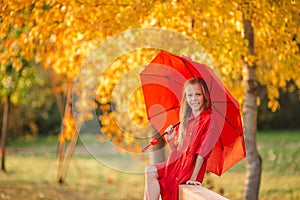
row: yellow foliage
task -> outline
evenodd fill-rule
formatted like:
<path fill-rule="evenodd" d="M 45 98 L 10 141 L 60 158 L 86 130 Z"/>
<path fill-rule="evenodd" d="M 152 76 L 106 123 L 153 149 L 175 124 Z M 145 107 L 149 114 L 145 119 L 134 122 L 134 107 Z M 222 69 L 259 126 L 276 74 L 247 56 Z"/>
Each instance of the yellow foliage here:
<path fill-rule="evenodd" d="M 64 134 L 59 133 L 61 134 L 58 134 L 58 139 L 59 143 L 64 144 L 66 142 L 66 138 L 62 135 Z"/>
<path fill-rule="evenodd" d="M 143 125 L 145 126 L 149 123 L 147 117 L 146 108 L 144 102 L 140 100 L 143 100 L 143 93 L 141 88 L 140 88 L 136 90 L 135 90 L 133 94 L 129 100 L 128 105 L 128 110 L 130 119 L 135 123 L 139 125 Z"/>
<path fill-rule="evenodd" d="M 132 145 L 135 141 L 135 137 L 131 135 L 129 134 L 131 133 L 124 133 L 124 140 L 127 145 Z"/>
<path fill-rule="evenodd" d="M 270 99 L 278 99 L 279 97 L 279 91 L 277 87 L 273 86 L 269 86 L 268 88 L 267 86 L 268 95 Z"/>
<path fill-rule="evenodd" d="M 294 85 L 292 85 L 288 87 L 288 92 L 291 93 L 294 91 L 296 90 L 294 89 L 296 89 Z"/>
<path fill-rule="evenodd" d="M 67 141 L 71 140 L 71 139 L 77 130 L 76 129 L 75 122 L 73 117 L 71 113 L 66 113 L 63 120 L 63 127 L 62 127 L 63 129 L 62 134 L 59 135 L 59 142 L 60 141 L 62 141 L 67 140 Z M 63 139 L 61 138 L 60 137 L 63 137 Z"/>
<path fill-rule="evenodd" d="M 106 103 L 100 105 L 99 108 L 103 114 L 98 117 L 98 118 L 102 125 L 101 130 L 115 145 L 124 150 L 134 151 L 134 149 L 141 150 L 132 147 L 138 145 L 140 141 L 135 136 L 138 134 L 146 134 L 136 130 L 137 126 L 146 127 L 149 123 L 146 114 L 142 91 L 140 86 L 139 71 L 141 71 L 140 67 L 148 64 L 153 57 L 158 52 L 151 50 L 146 51 L 144 50 L 137 50 L 137 51 L 129 53 L 120 57 L 108 66 L 101 75 L 95 94 L 96 94 L 96 100 L 101 103 Z"/>
<path fill-rule="evenodd" d="M 255 72 L 259 82 L 267 87 L 269 102 L 268 106 L 273 112 L 280 107 L 278 101 L 279 96 L 278 87 L 285 88 L 288 81 L 293 80 L 300 89 L 300 57 L 298 45 L 300 41 L 299 32 L 299 5 L 292 1 L 264 1 L 252 0 L 246 2 L 242 0 L 232 1 L 195 1 L 191 0 L 181 1 L 121 1 L 117 3 L 106 0 L 100 1 L 76 1 L 72 0 L 62 1 L 51 0 L 47 1 L 37 0 L 33 2 L 24 0 L 18 1 L 7 1 L 2 1 L 0 16 L 1 21 L 0 32 L 0 64 L 7 64 L 10 60 L 15 69 L 19 70 L 23 67 L 18 56 L 20 55 L 29 60 L 33 58 L 47 68 L 51 68 L 58 76 L 66 77 L 68 81 L 75 80 L 82 64 L 91 51 L 108 37 L 128 29 L 138 27 L 152 27 L 175 30 L 190 37 L 203 46 L 214 61 L 221 74 L 221 79 L 236 98 L 242 103 L 244 92 L 242 81 L 242 72 L 245 63 L 256 68 Z M 136 50 L 118 58 L 103 71 L 97 72 L 98 66 L 93 63 L 88 63 L 94 66 L 94 70 L 80 72 L 84 77 L 79 80 L 79 84 L 97 85 L 94 91 L 83 91 L 81 87 L 74 89 L 79 99 L 75 109 L 80 113 L 76 119 L 80 124 L 93 117 L 90 112 L 95 109 L 94 97 L 98 103 L 102 104 L 99 109 L 105 114 L 98 117 L 102 124 L 101 131 L 116 143 L 128 143 L 135 146 L 138 151 L 139 141 L 133 142 L 133 138 L 123 135 L 135 135 L 137 131 L 131 125 L 145 127 L 148 123 L 143 102 L 143 96 L 140 88 L 131 88 L 137 85 L 136 80 L 131 72 L 150 61 L 159 50 Z M 248 42 L 244 38 L 243 16 L 250 20 L 255 30 L 254 55 L 250 54 L 247 46 Z M 69 115 L 64 118 L 63 126 L 67 134 L 59 137 L 61 141 L 71 138 L 75 130 L 74 119 Z M 106 59 L 97 54 L 95 60 L 101 64 Z M 122 83 L 123 77 L 128 75 L 132 81 Z M 182 42 L 174 39 L 172 45 Z M 108 49 L 113 55 L 115 49 Z M 95 74 L 99 75 L 99 80 L 95 78 Z M 64 91 L 61 87 L 56 92 Z M 109 106 L 116 105 L 114 110 Z M 7 80 L 2 81 L 5 85 Z"/>
<path fill-rule="evenodd" d="M 280 108 L 280 104 L 279 104 L 278 100 L 270 100 L 268 103 L 268 108 L 270 108 L 272 112 L 274 112 L 278 109 Z"/>

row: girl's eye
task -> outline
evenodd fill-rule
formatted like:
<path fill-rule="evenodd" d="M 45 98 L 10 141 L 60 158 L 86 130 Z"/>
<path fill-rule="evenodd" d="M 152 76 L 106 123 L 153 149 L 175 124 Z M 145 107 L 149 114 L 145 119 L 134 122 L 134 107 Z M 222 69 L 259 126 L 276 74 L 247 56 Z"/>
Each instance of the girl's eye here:
<path fill-rule="evenodd" d="M 201 96 L 202 94 L 201 93 L 197 93 L 196 96 Z"/>

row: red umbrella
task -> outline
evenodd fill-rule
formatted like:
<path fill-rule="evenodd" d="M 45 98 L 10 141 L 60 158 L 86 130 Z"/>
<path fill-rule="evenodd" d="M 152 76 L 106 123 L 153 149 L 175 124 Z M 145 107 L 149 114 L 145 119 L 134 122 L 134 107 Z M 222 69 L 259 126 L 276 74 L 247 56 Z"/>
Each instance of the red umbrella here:
<path fill-rule="evenodd" d="M 182 87 L 187 80 L 194 77 L 200 77 L 204 79 L 208 87 L 210 94 L 212 106 L 211 106 L 214 119 L 216 119 L 218 126 L 222 128 L 219 132 L 220 135 L 216 134 L 216 140 L 208 145 L 215 145 L 207 163 L 207 170 L 218 175 L 222 174 L 246 155 L 245 151 L 244 138 L 240 113 L 239 104 L 229 92 L 211 69 L 205 65 L 195 62 L 190 59 L 161 51 L 140 74 L 148 118 L 153 126 L 161 135 L 165 134 L 164 131 L 169 125 L 178 125 L 179 119 L 179 111 L 182 94 Z M 151 145 L 155 145 L 159 138 L 154 138 L 151 142 L 143 151 L 145 151 Z"/>

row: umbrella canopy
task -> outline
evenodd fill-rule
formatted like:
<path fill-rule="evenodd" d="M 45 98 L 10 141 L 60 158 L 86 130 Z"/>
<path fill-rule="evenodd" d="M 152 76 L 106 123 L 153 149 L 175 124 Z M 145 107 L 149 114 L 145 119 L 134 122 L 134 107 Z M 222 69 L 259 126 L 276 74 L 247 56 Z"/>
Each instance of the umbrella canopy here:
<path fill-rule="evenodd" d="M 211 69 L 205 65 L 195 62 L 188 58 L 174 55 L 162 50 L 140 74 L 148 118 L 153 126 L 160 134 L 164 134 L 164 130 L 170 125 L 178 124 L 179 118 L 180 103 L 182 96 L 182 91 L 184 83 L 191 78 L 196 77 L 200 77 L 204 79 L 209 89 L 211 100 L 211 107 L 214 118 L 221 130 L 216 134 L 217 138 L 210 156 L 207 165 L 207 170 L 220 176 L 223 173 L 240 160 L 245 157 L 245 147 L 239 105 L 238 103 L 229 92 Z"/>

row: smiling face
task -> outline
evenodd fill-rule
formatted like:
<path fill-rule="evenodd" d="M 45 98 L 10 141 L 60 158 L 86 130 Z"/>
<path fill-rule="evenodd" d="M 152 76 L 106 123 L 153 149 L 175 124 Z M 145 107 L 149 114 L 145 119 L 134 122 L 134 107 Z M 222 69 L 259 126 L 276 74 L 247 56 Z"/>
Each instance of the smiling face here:
<path fill-rule="evenodd" d="M 204 109 L 204 106 L 205 98 L 203 94 L 203 90 L 200 84 L 194 83 L 196 84 L 188 84 L 186 87 L 185 91 L 186 95 L 186 99 L 187 103 L 190 107 L 192 110 L 192 114 L 193 112 L 194 116 L 198 116 Z"/>

